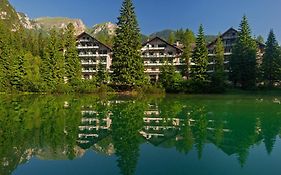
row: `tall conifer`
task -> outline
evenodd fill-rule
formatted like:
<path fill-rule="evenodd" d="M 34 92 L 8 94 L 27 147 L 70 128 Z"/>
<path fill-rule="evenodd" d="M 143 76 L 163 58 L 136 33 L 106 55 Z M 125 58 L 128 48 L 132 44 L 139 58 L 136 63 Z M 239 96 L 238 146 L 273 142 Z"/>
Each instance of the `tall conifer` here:
<path fill-rule="evenodd" d="M 212 74 L 212 86 L 213 90 L 217 92 L 221 92 L 224 91 L 225 86 L 224 85 L 226 78 L 225 72 L 224 69 L 224 46 L 222 41 L 220 37 L 219 36 L 216 42 L 215 53 L 214 64 L 215 62 L 214 71 Z"/>
<path fill-rule="evenodd" d="M 192 57 L 192 61 L 193 65 L 191 67 L 190 77 L 195 81 L 203 81 L 207 80 L 207 75 L 208 57 L 208 51 L 206 46 L 206 42 L 204 34 L 204 30 L 202 25 L 200 25 L 199 30 L 196 41 L 196 46 L 193 52 Z"/>
<path fill-rule="evenodd" d="M 143 85 L 145 82 L 144 63 L 141 57 L 141 38 L 140 31 L 136 17 L 132 0 L 124 0 L 122 6 L 120 13 L 120 17 L 118 19 L 118 24 L 117 22 L 118 27 L 116 31 L 116 37 L 114 38 L 112 66 L 111 67 L 113 72 L 112 75 L 113 82 L 115 82 L 117 86 L 122 86 L 125 88 L 131 88 L 135 86 Z"/>
<path fill-rule="evenodd" d="M 246 16 L 243 16 L 243 18 L 240 25 L 238 37 L 236 43 L 234 47 L 232 56 L 230 60 L 230 66 L 231 70 L 230 77 L 234 84 L 234 85 L 239 84 L 240 84 L 243 89 L 250 89 L 256 86 L 256 76 L 257 72 L 256 67 L 256 55 L 257 49 L 256 42 L 252 39 L 251 35 L 251 31 Z"/>
<path fill-rule="evenodd" d="M 274 81 L 279 80 L 280 80 L 281 67 L 280 63 L 281 63 L 280 47 L 279 49 L 278 43 L 275 37 L 273 30 L 270 30 L 266 44 L 265 51 L 263 58 L 262 65 L 261 64 L 262 80 L 264 81 L 269 85 L 267 86 L 272 87 L 274 83 Z"/>
<path fill-rule="evenodd" d="M 79 83 L 81 79 L 81 64 L 80 60 L 78 56 L 78 52 L 76 46 L 75 29 L 73 24 L 71 22 L 67 27 L 67 29 L 65 35 L 65 70 L 66 76 L 70 85 L 77 85 L 77 83 Z"/>

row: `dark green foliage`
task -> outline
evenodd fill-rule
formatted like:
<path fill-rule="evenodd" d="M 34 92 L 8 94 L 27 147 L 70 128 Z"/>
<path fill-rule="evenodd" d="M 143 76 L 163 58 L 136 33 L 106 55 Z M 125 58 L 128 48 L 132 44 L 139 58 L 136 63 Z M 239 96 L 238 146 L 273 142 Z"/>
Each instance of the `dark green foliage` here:
<path fill-rule="evenodd" d="M 220 37 L 217 40 L 215 50 L 215 56 L 214 60 L 215 64 L 214 71 L 211 76 L 211 81 L 212 81 L 211 85 L 213 93 L 214 92 L 224 92 L 225 88 L 226 75 L 224 69 L 224 46 Z"/>
<path fill-rule="evenodd" d="M 189 77 L 190 61 L 191 57 L 192 59 L 192 54 L 193 44 L 195 43 L 195 39 L 196 40 L 194 35 L 192 31 L 190 30 L 186 30 L 184 34 L 184 38 L 183 43 L 184 47 L 182 57 L 182 62 L 184 62 L 186 64 L 183 71 L 185 76 L 188 78 Z"/>
<path fill-rule="evenodd" d="M 280 80 L 281 78 L 281 54 L 279 46 L 274 34 L 273 30 L 271 30 L 268 37 L 266 44 L 265 51 L 261 67 L 262 77 L 262 81 L 264 81 L 264 83 L 270 87 L 273 87 L 274 82 Z"/>
<path fill-rule="evenodd" d="M 44 52 L 44 55 L 42 59 L 42 67 L 41 72 L 43 80 L 46 86 L 46 90 L 50 90 L 53 91 L 57 89 L 57 86 L 59 86 L 64 83 L 64 77 L 65 73 L 64 66 L 63 49 L 61 41 L 58 36 L 58 34 L 56 30 L 52 30 L 51 33 L 48 43 Z"/>
<path fill-rule="evenodd" d="M 113 45 L 113 36 L 109 35 L 106 31 L 105 33 L 99 33 L 96 35 L 95 36 L 96 40 L 97 39 L 101 42 L 107 45 L 108 46 L 112 47 Z"/>
<path fill-rule="evenodd" d="M 238 38 L 234 47 L 232 56 L 230 62 L 231 71 L 230 74 L 230 79 L 233 81 L 234 85 L 238 85 L 240 86 L 244 89 L 251 89 L 255 87 L 256 85 L 256 75 L 257 71 L 256 66 L 256 55 L 257 49 L 256 42 L 252 39 L 251 34 L 251 32 L 246 16 L 244 16 L 241 22 L 239 32 Z"/>
<path fill-rule="evenodd" d="M 194 65 L 191 66 L 190 71 L 190 78 L 194 81 L 206 81 L 207 79 L 207 75 L 208 57 L 208 52 L 205 39 L 203 27 L 204 26 L 200 25 L 198 34 L 196 40 L 196 46 L 194 50 L 193 51 L 192 57 L 192 61 L 191 61 Z"/>
<path fill-rule="evenodd" d="M 256 42 L 257 41 L 261 43 L 264 43 L 265 42 L 263 37 L 260 35 L 256 38 Z"/>
<path fill-rule="evenodd" d="M 115 82 L 117 86 L 124 86 L 128 89 L 130 89 L 134 86 L 140 86 L 146 83 L 145 79 L 144 68 L 144 63 L 141 57 L 140 48 L 141 50 L 141 39 L 140 32 L 135 14 L 133 5 L 131 0 L 124 0 L 118 20 L 118 27 L 116 31 L 116 37 L 114 38 L 112 66 L 111 67 L 113 72 L 112 77 L 113 82 Z"/>
<path fill-rule="evenodd" d="M 159 81 L 164 88 L 165 88 L 167 92 L 179 92 L 181 90 L 182 76 L 181 77 L 180 73 L 176 72 L 176 69 L 174 65 L 170 64 L 166 61 L 164 65 L 160 68 L 160 72 Z"/>
<path fill-rule="evenodd" d="M 67 27 L 67 29 L 65 35 L 65 74 L 67 78 L 67 80 L 70 86 L 73 86 L 74 88 L 80 84 L 82 75 L 81 74 L 81 64 L 80 59 L 78 56 L 78 52 L 76 47 L 76 43 L 75 30 L 74 26 L 71 22 Z"/>
<path fill-rule="evenodd" d="M 141 141 L 139 136 L 139 132 L 143 126 L 143 118 L 145 117 L 144 113 L 146 104 L 141 102 L 133 103 L 129 102 L 125 102 L 120 105 L 115 105 L 113 108 L 114 117 L 112 123 L 112 136 L 115 149 L 116 147 L 117 164 L 120 169 L 121 174 L 126 175 L 131 175 L 135 174 L 136 169 L 139 155 L 139 145 Z"/>
<path fill-rule="evenodd" d="M 8 44 L 11 39 L 10 37 L 11 32 L 9 30 L 4 24 L 5 23 L 0 22 L 0 91 L 6 91 L 9 86 L 10 88 L 10 83 L 8 77 L 10 74 L 10 70 L 12 66 L 12 55 L 13 57 L 12 46 L 9 44 Z"/>
<path fill-rule="evenodd" d="M 18 55 L 15 55 L 15 56 L 12 61 L 9 78 L 10 80 L 11 90 L 22 91 L 24 91 L 24 79 L 26 75 L 26 71 L 24 67 L 24 57 L 23 53 L 18 53 Z"/>
<path fill-rule="evenodd" d="M 173 45 L 174 44 L 176 39 L 175 40 L 175 36 L 174 32 L 171 32 L 168 39 L 168 42 Z"/>
<path fill-rule="evenodd" d="M 109 73 L 107 71 L 105 66 L 107 65 L 102 64 L 101 60 L 98 65 L 97 78 L 97 82 L 101 84 L 107 84 L 109 80 Z"/>

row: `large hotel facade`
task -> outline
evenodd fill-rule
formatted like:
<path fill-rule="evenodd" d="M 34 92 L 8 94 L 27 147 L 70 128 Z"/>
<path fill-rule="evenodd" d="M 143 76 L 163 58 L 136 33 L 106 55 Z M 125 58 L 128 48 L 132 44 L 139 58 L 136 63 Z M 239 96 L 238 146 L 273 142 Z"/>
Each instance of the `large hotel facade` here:
<path fill-rule="evenodd" d="M 183 51 L 176 45 L 172 45 L 167 42 L 159 37 L 155 37 L 143 43 L 141 51 L 143 60 L 144 61 L 145 71 L 149 76 L 151 81 L 154 82 L 158 81 L 160 73 L 160 67 L 167 62 L 174 65 L 179 72 L 185 64 L 181 58 Z M 77 37 L 77 47 L 82 67 L 82 73 L 83 79 L 91 79 L 97 71 L 100 63 L 110 72 L 110 68 L 112 61 L 112 49 L 99 41 L 90 35 L 84 32 Z M 220 36 L 224 45 L 225 51 L 225 71 L 229 73 L 229 60 L 232 53 L 233 47 L 238 36 L 238 31 L 232 28 L 230 28 Z M 207 45 L 209 53 L 208 56 L 209 61 L 208 70 L 209 73 L 214 71 L 215 59 L 214 61 L 216 43 L 216 39 Z M 258 63 L 260 63 L 264 50 L 265 44 L 257 42 L 258 47 L 257 58 Z"/>

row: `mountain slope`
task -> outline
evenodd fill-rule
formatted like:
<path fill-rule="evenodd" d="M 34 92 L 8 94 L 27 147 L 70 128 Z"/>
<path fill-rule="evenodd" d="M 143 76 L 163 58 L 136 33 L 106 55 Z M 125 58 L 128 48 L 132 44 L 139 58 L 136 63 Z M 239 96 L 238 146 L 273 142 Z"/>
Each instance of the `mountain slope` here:
<path fill-rule="evenodd" d="M 16 11 L 12 5 L 10 4 L 8 0 L 0 0 L 0 20 L 3 21 L 4 24 L 13 31 L 19 30 L 18 29 L 22 26 L 18 17 L 18 15 Z"/>
<path fill-rule="evenodd" d="M 44 31 L 48 31 L 52 29 L 53 28 L 61 29 L 65 29 L 69 23 L 73 23 L 76 31 L 76 34 L 79 34 L 86 30 L 86 26 L 85 25 L 82 21 L 81 19 L 74 19 L 63 17 L 41 17 L 43 18 L 38 18 L 31 21 L 32 24 L 34 29 L 39 29 Z"/>
<path fill-rule="evenodd" d="M 164 30 L 152 33 L 150 36 L 149 34 L 149 38 L 152 38 L 157 36 L 158 37 L 165 39 L 167 42 L 170 35 L 172 32 L 176 33 L 176 31 L 175 30 L 167 29 L 166 29 Z M 206 38 L 206 42 L 208 43 L 214 40 L 217 36 L 215 35 L 206 35 L 205 38 Z"/>

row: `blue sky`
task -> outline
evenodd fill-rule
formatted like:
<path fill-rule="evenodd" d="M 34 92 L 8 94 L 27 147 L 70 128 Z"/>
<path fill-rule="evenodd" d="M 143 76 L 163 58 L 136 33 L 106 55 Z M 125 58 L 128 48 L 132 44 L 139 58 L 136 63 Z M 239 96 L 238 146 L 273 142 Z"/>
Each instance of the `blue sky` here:
<path fill-rule="evenodd" d="M 258 35 L 260 34 L 266 38 L 270 29 L 273 28 L 279 41 L 281 38 L 281 9 L 281 0 L 134 0 L 134 4 L 136 8 L 136 12 L 142 33 L 147 34 L 164 29 L 169 29 L 190 28 L 197 33 L 198 27 L 202 22 L 206 34 L 216 34 L 219 32 L 223 32 L 230 27 L 238 28 L 240 22 L 243 14 L 246 14 L 252 29 L 253 35 Z M 10 0 L 11 4 L 19 11 L 24 12 L 32 18 L 46 16 L 57 17 L 55 16 L 77 18 L 82 19 L 87 26 L 92 26 L 95 24 L 109 21 L 116 22 L 119 14 L 119 10 L 123 0 L 37 0 Z"/>

